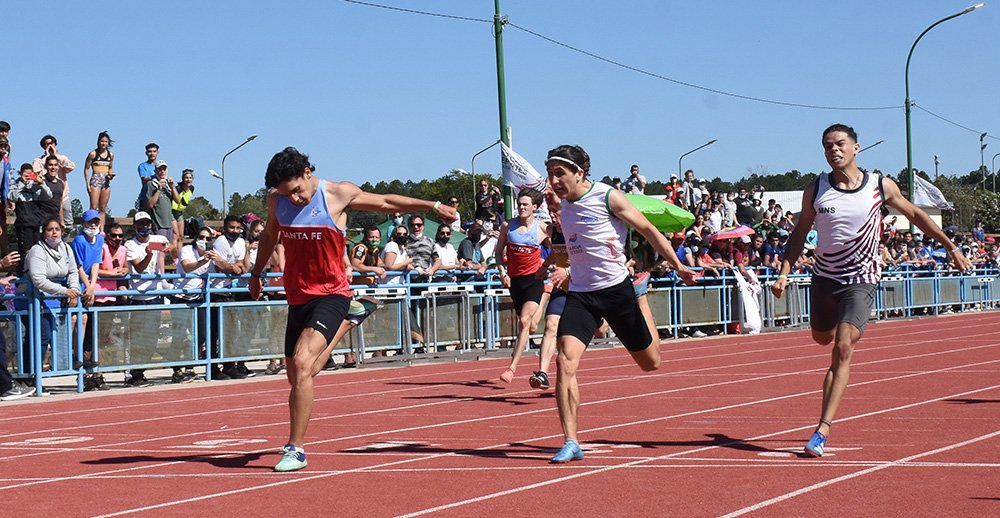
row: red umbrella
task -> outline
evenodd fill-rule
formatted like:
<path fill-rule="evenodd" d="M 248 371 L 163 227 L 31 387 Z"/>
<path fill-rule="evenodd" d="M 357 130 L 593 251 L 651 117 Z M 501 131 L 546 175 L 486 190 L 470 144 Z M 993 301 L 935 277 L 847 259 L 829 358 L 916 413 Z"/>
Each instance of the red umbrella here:
<path fill-rule="evenodd" d="M 707 237 L 707 241 L 733 239 L 754 234 L 755 232 L 751 227 L 743 225 L 718 232 Z"/>

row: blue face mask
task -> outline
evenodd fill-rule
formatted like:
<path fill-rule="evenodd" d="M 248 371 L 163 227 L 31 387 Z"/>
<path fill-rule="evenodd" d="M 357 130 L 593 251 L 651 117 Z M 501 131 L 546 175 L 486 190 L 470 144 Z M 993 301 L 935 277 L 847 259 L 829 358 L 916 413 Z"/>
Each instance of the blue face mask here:
<path fill-rule="evenodd" d="M 136 228 L 136 234 L 141 237 L 146 237 L 150 235 L 151 233 L 151 228 L 147 227 L 148 228 Z"/>

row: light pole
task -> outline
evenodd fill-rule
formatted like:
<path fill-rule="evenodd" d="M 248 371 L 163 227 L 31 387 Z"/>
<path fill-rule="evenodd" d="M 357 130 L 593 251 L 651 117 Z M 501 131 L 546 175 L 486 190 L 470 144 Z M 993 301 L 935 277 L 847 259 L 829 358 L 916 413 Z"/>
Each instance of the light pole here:
<path fill-rule="evenodd" d="M 995 194 L 996 191 L 996 177 L 997 171 L 995 161 L 998 156 L 1000 156 L 1000 153 L 996 153 L 992 158 L 992 168 L 993 172 L 992 189 Z"/>
<path fill-rule="evenodd" d="M 213 174 L 215 176 L 221 179 L 222 183 L 223 204 L 222 207 L 223 217 L 228 216 L 228 199 L 226 198 L 225 175 L 225 161 L 227 157 L 248 143 L 257 138 L 257 135 L 251 135 L 242 143 L 225 154 L 222 160 L 221 171 L 221 175 Z"/>
<path fill-rule="evenodd" d="M 938 167 L 940 163 L 938 155 L 934 155 L 935 175 L 935 182 L 938 178 Z"/>
<path fill-rule="evenodd" d="M 689 151 L 681 155 L 678 160 L 678 178 L 682 178 L 682 160 L 684 157 L 701 149 L 715 143 L 718 139 L 713 139 L 708 142 Z"/>
<path fill-rule="evenodd" d="M 864 151 L 868 149 L 872 148 L 881 144 L 885 141 L 884 140 L 880 140 L 859 150 L 859 154 Z"/>
<path fill-rule="evenodd" d="M 925 29 L 916 39 L 912 45 L 906 61 L 905 72 L 905 99 L 904 103 L 905 119 L 907 162 L 907 168 L 908 190 L 909 198 L 912 203 L 914 190 L 914 171 L 912 161 L 911 113 L 911 104 L 909 90 L 909 67 L 911 58 L 914 50 L 917 44 L 926 33 L 936 26 L 944 22 L 975 10 L 984 5 L 983 3 L 979 3 L 960 12 L 944 18 L 934 23 Z M 911 221 L 910 228 L 911 233 L 915 228 Z"/>
<path fill-rule="evenodd" d="M 984 151 L 987 145 L 984 141 L 987 134 L 986 132 L 980 134 L 980 138 L 981 165 L 980 172 L 984 176 L 983 180 L 984 188 L 985 189 L 986 176 L 988 171 L 986 171 L 984 157 Z"/>
<path fill-rule="evenodd" d="M 225 180 L 223 176 L 219 175 L 215 170 L 209 169 L 208 173 L 209 172 L 211 176 L 221 180 L 222 182 L 222 206 L 219 207 L 224 207 L 226 203 L 225 192 Z M 223 219 L 226 215 L 224 209 L 220 208 L 220 211 L 223 211 Z"/>

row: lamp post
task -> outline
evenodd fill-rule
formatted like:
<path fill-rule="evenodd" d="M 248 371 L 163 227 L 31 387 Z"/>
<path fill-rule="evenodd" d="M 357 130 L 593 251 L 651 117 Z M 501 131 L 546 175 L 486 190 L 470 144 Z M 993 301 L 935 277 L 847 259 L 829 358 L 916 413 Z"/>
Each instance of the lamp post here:
<path fill-rule="evenodd" d="M 864 151 L 868 149 L 872 148 L 881 144 L 885 141 L 884 140 L 880 140 L 859 150 L 859 154 Z"/>
<path fill-rule="evenodd" d="M 224 207 L 226 203 L 225 192 L 225 178 L 214 170 L 210 169 L 208 171 L 211 176 L 221 180 L 222 182 L 222 205 L 219 207 Z M 223 219 L 226 215 L 224 209 L 220 208 L 223 212 Z"/>
<path fill-rule="evenodd" d="M 995 161 L 998 156 L 1000 156 L 1000 153 L 996 153 L 992 158 L 992 168 L 993 172 L 992 189 L 995 194 L 996 191 L 996 177 L 997 171 Z"/>
<path fill-rule="evenodd" d="M 984 175 L 983 182 L 984 188 L 985 190 L 985 185 L 987 173 L 988 172 L 985 167 L 984 155 L 984 151 L 987 145 L 984 141 L 987 134 L 986 132 L 980 134 L 980 146 L 981 162 L 980 173 Z"/>
<path fill-rule="evenodd" d="M 681 155 L 678 160 L 678 178 L 682 178 L 682 159 L 686 156 L 692 153 L 717 142 L 717 139 L 713 139 L 708 142 L 689 151 Z"/>
<path fill-rule="evenodd" d="M 938 167 L 940 163 L 938 155 L 934 155 L 935 176 L 935 182 L 938 178 Z"/>
<path fill-rule="evenodd" d="M 934 23 L 925 29 L 916 39 L 912 45 L 907 58 L 905 69 L 905 99 L 904 103 L 905 119 L 907 162 L 907 169 L 908 189 L 909 199 L 913 201 L 914 185 L 914 171 L 912 161 L 911 113 L 911 104 L 909 90 L 909 67 L 911 58 L 916 45 L 925 34 L 936 26 L 944 22 L 973 11 L 984 5 L 983 2 L 969 7 L 962 11 L 944 18 Z M 915 229 L 911 221 L 910 228 L 911 232 Z"/>
<path fill-rule="evenodd" d="M 221 179 L 222 183 L 222 188 L 223 202 L 222 207 L 223 217 L 228 216 L 228 200 L 226 196 L 225 177 L 225 161 L 227 157 L 248 143 L 257 138 L 257 135 L 251 135 L 242 143 L 225 154 L 222 160 L 221 171 L 221 175 L 210 173 L 214 176 Z"/>

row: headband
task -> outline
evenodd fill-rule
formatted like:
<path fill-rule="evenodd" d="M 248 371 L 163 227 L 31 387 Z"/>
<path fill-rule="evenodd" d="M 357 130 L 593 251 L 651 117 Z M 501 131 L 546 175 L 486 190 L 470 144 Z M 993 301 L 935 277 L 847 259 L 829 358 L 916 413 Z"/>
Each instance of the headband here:
<path fill-rule="evenodd" d="M 573 166 L 577 170 L 582 170 L 582 168 L 574 162 L 572 160 L 558 156 L 552 156 L 546 159 L 546 164 L 551 161 L 559 161 Z"/>

